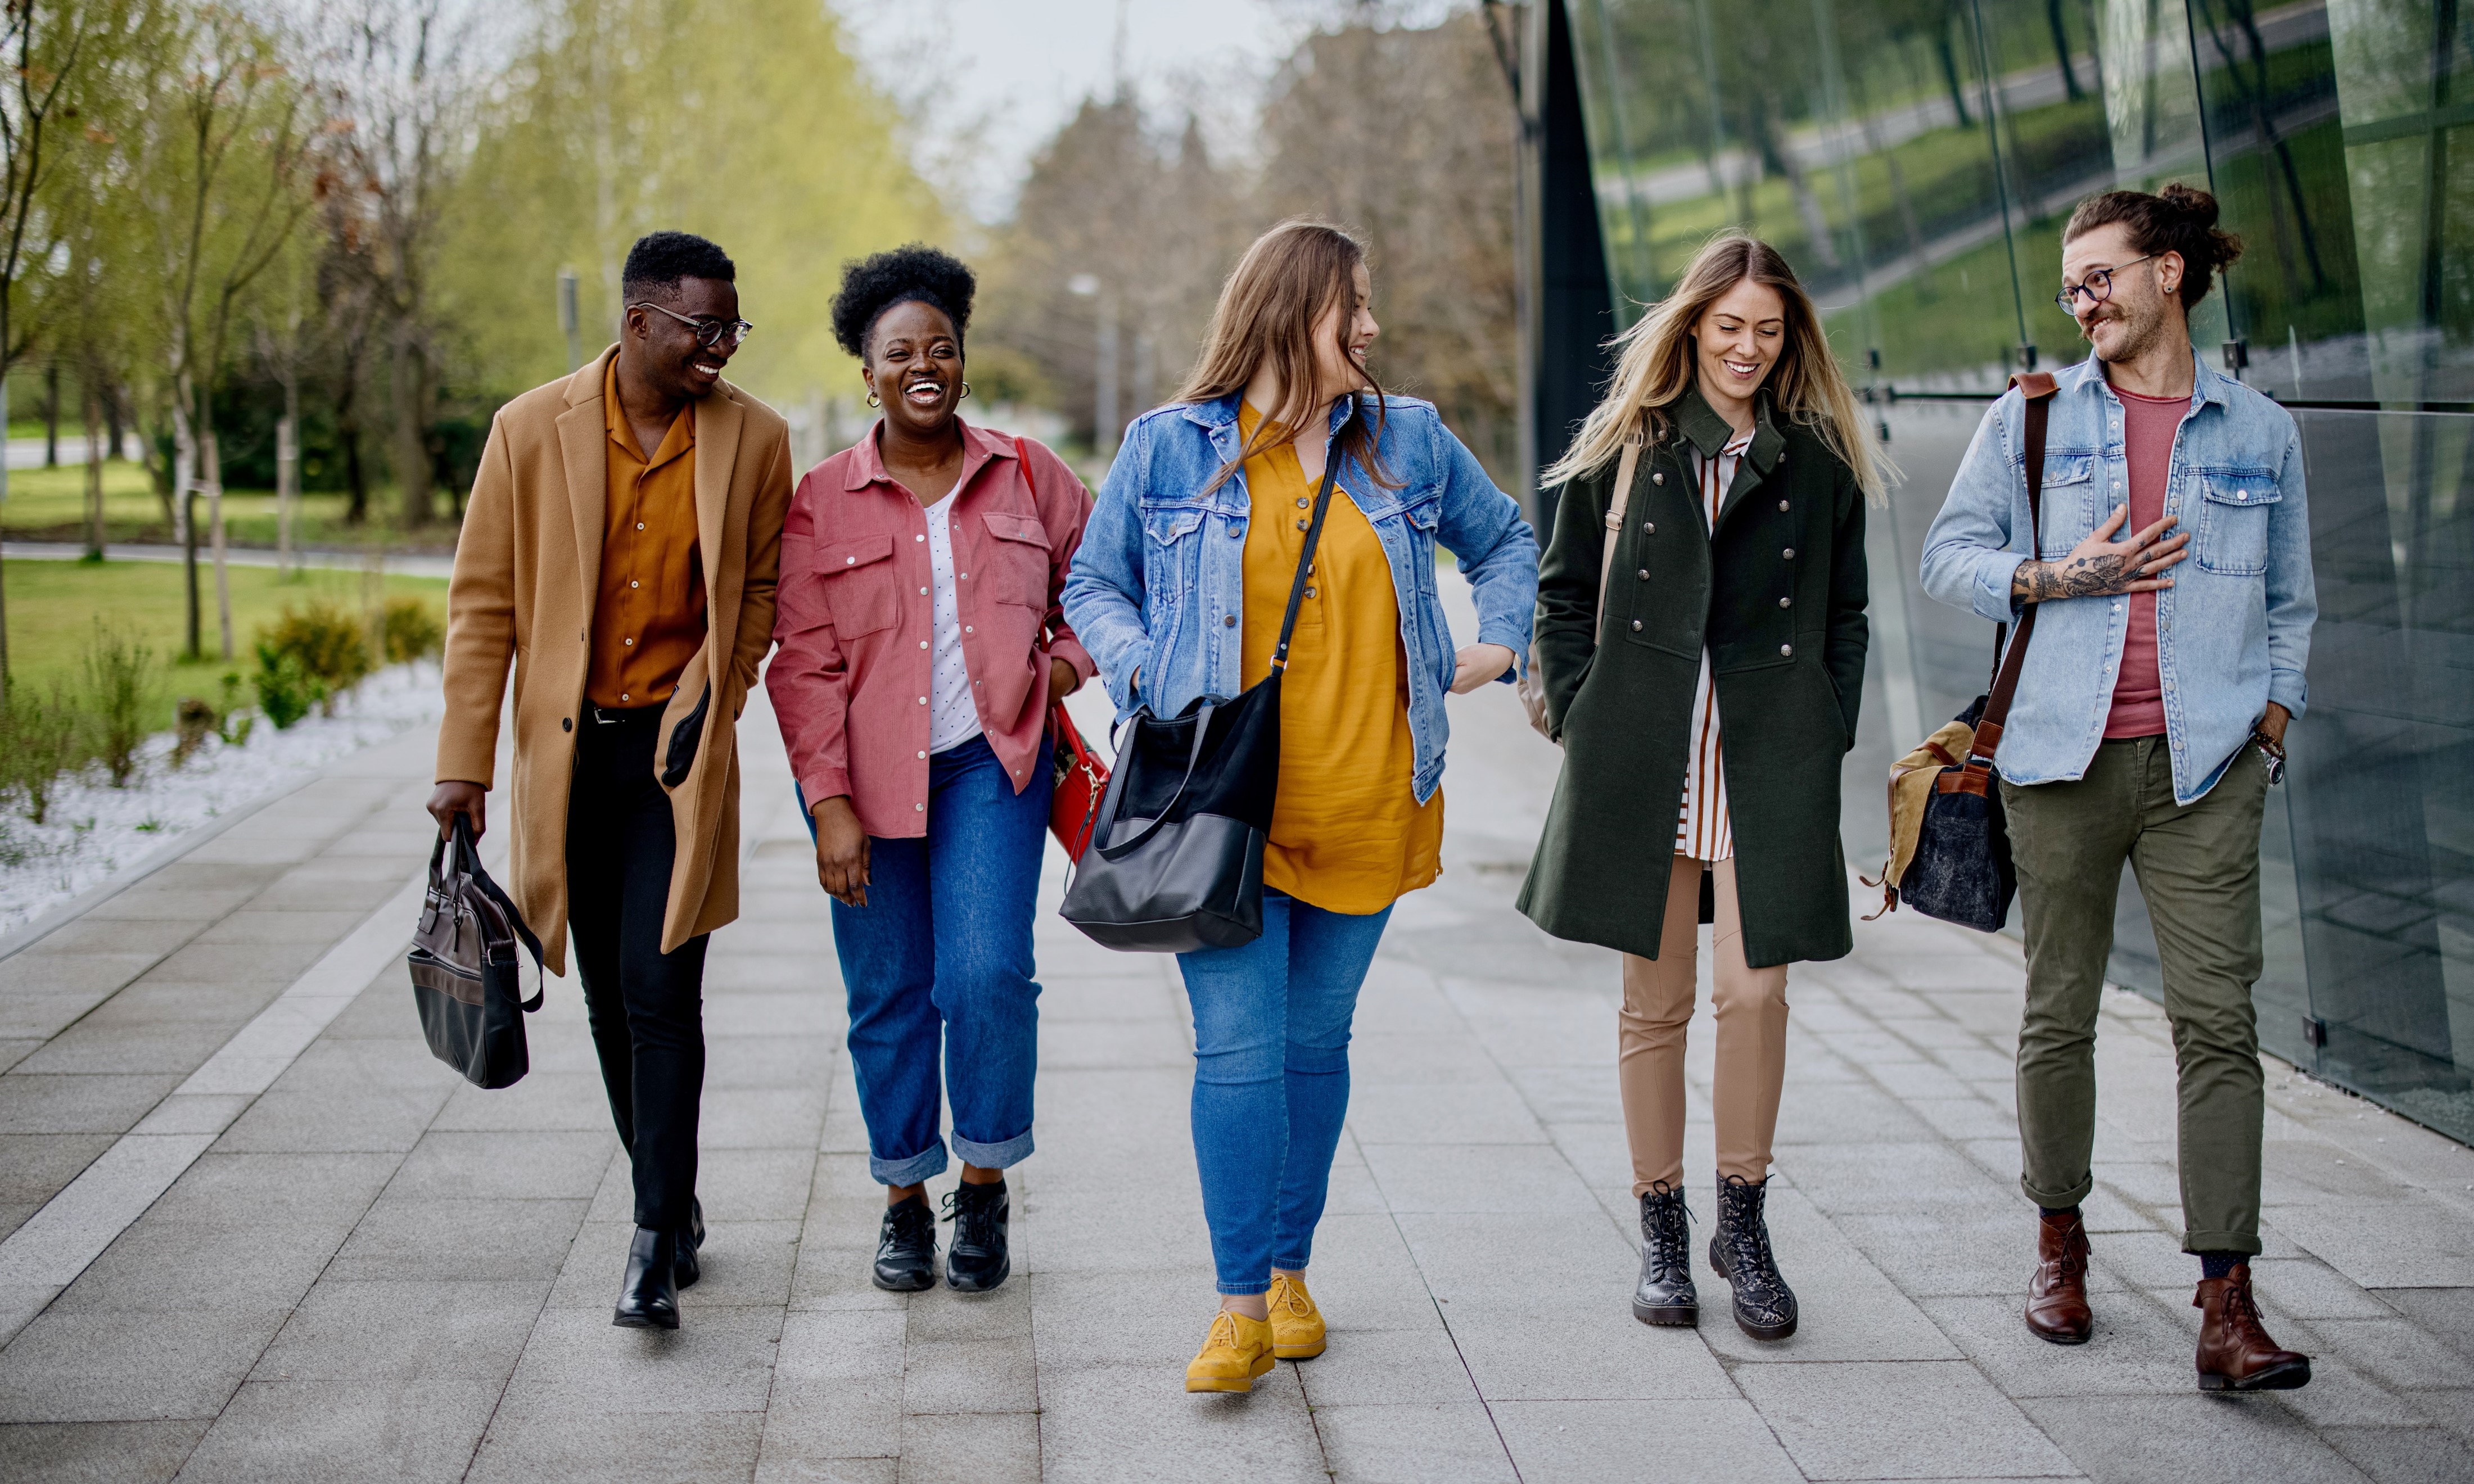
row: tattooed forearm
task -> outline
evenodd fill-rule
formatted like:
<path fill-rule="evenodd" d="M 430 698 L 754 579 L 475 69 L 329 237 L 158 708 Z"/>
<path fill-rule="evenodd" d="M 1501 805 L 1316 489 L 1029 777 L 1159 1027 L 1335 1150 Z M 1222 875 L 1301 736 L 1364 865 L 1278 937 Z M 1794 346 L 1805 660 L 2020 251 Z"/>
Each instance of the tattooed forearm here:
<path fill-rule="evenodd" d="M 2127 557 L 2109 554 L 2072 557 L 2060 562 L 2025 562 L 2015 569 L 2012 585 L 2012 595 L 2029 602 L 2042 602 L 2074 597 L 2116 595 L 2127 591 L 2127 585 L 2143 576 L 2143 570 Z"/>

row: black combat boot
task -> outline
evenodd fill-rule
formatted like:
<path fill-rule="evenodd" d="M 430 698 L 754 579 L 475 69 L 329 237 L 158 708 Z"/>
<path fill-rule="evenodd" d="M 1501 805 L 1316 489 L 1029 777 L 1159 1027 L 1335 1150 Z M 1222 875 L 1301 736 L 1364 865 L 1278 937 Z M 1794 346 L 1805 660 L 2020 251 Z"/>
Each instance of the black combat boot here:
<path fill-rule="evenodd" d="M 1710 1265 L 1733 1286 L 1733 1312 L 1741 1330 L 1758 1340 L 1780 1340 L 1796 1332 L 1798 1311 L 1796 1299 L 1776 1267 L 1763 1216 L 1766 1180 L 1757 1185 L 1738 1176 L 1722 1176 L 1717 1184 L 1718 1217 L 1710 1251 Z"/>
<path fill-rule="evenodd" d="M 1009 1274 L 1008 1233 L 1009 1209 L 1007 1185 L 1002 1180 L 987 1184 L 961 1183 L 946 1199 L 947 1217 L 957 1227 L 948 1247 L 947 1281 L 954 1290 L 983 1293 L 1000 1285 Z"/>
<path fill-rule="evenodd" d="M 1697 1327 L 1698 1302 L 1688 1264 L 1688 1212 L 1682 1191 L 1658 1181 L 1640 1199 L 1641 1268 L 1631 1304 L 1635 1317 L 1645 1325 Z"/>

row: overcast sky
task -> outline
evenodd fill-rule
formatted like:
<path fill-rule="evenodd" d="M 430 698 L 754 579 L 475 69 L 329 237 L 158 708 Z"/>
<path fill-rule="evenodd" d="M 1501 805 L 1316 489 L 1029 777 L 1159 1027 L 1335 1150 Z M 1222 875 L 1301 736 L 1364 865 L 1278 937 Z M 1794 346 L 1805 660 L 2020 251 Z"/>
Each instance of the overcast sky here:
<path fill-rule="evenodd" d="M 920 166 L 983 222 L 1007 215 L 1033 154 L 1086 96 L 1112 92 L 1120 64 L 1129 86 L 1155 122 L 1170 125 L 1191 110 L 1200 117 L 1216 151 L 1244 150 L 1258 92 L 1278 62 L 1318 19 L 1347 12 L 1348 0 L 831 0 L 847 21 L 862 62 L 915 121 Z M 1410 0 L 1383 7 L 1394 14 L 1425 18 L 1452 8 L 1455 0 Z"/>

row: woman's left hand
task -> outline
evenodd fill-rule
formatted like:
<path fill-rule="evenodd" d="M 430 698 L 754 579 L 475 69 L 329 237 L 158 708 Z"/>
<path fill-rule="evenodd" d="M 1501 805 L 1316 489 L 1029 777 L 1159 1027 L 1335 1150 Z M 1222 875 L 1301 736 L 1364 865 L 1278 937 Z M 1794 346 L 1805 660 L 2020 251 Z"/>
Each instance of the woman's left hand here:
<path fill-rule="evenodd" d="M 1079 687 L 1080 678 L 1073 666 L 1064 659 L 1052 658 L 1050 675 L 1049 701 L 1052 705 L 1066 698 Z"/>
<path fill-rule="evenodd" d="M 1450 689 L 1453 694 L 1467 694 L 1498 678 L 1515 665 L 1516 656 L 1511 648 L 1499 644 L 1478 643 L 1460 649 L 1456 655 L 1456 671 Z"/>

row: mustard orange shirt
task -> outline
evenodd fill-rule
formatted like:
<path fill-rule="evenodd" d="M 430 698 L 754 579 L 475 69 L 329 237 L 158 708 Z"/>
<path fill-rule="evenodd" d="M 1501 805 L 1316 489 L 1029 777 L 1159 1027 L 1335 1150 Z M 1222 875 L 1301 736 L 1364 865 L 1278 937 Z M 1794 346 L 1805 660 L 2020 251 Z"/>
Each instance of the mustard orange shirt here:
<path fill-rule="evenodd" d="M 1266 886 L 1325 910 L 1360 916 L 1380 911 L 1407 892 L 1431 884 L 1439 874 L 1444 806 L 1440 789 L 1422 807 L 1412 793 L 1414 759 L 1398 603 L 1388 561 L 1374 530 L 1343 487 L 1335 487 L 1295 633 L 1281 696 L 1281 749 L 1277 797 L 1264 862 Z M 1250 687 L 1269 675 L 1315 495 L 1291 443 L 1283 441 L 1243 466 L 1251 506 L 1244 552 L 1243 682 Z M 1263 415 L 1249 404 L 1240 411 L 1241 437 L 1250 442 Z"/>
<path fill-rule="evenodd" d="M 708 615 L 694 505 L 694 403 L 683 407 L 650 462 L 644 458 L 618 401 L 614 356 L 604 386 L 607 465 L 604 539 L 593 623 L 586 698 L 596 706 L 633 708 L 666 702 L 707 635 Z"/>

